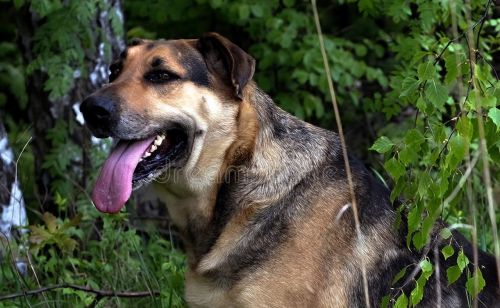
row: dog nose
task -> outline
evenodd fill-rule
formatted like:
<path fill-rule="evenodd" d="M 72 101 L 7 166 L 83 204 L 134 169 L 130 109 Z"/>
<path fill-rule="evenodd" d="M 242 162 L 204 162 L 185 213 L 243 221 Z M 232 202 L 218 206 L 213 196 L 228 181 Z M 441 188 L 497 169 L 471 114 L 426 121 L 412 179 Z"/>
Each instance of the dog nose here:
<path fill-rule="evenodd" d="M 114 120 L 116 117 L 115 110 L 116 112 L 116 104 L 111 98 L 104 96 L 90 96 L 84 100 L 80 106 L 80 110 L 82 113 L 88 126 L 96 137 L 109 137 L 111 129 L 114 125 Z"/>

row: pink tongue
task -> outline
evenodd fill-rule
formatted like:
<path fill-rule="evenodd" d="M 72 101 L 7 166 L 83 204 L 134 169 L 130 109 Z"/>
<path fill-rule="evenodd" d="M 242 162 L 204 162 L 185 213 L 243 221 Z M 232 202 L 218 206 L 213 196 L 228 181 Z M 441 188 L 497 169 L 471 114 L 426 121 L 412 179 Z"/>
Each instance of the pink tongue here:
<path fill-rule="evenodd" d="M 92 199 L 97 209 L 102 212 L 111 213 L 119 212 L 126 202 L 130 197 L 132 190 L 132 177 L 135 169 L 140 159 L 144 153 L 156 138 L 152 137 L 148 139 L 140 141 L 120 141 L 116 147 L 109 156 L 102 167 L 100 174 L 96 182 L 92 195 Z"/>

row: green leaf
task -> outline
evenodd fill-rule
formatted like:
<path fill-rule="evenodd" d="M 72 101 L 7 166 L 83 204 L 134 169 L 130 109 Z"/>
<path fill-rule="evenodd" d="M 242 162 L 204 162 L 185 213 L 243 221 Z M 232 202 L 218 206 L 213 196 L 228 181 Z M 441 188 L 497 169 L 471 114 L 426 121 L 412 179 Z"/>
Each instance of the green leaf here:
<path fill-rule="evenodd" d="M 411 16 L 411 10 L 408 2 L 404 1 L 392 1 L 387 10 L 387 15 L 392 17 L 395 22 L 398 23 L 400 22 L 408 19 L 408 16 Z"/>
<path fill-rule="evenodd" d="M 124 27 L 123 26 L 123 21 L 122 17 L 120 17 L 121 12 L 119 12 L 115 9 L 111 9 L 110 11 L 109 18 L 111 25 L 113 31 L 115 35 L 119 37 L 123 36 Z"/>
<path fill-rule="evenodd" d="M 448 147 L 448 153 L 446 157 L 446 167 L 452 170 L 456 168 L 462 161 L 466 154 L 468 149 L 469 143 L 465 141 L 463 137 L 459 135 L 454 135 L 450 140 Z"/>
<path fill-rule="evenodd" d="M 462 272 L 461 271 L 458 265 L 456 265 L 449 267 L 447 270 L 447 278 L 449 285 L 453 284 L 460 276 Z"/>
<path fill-rule="evenodd" d="M 440 234 L 443 239 L 447 239 L 451 237 L 452 233 L 451 233 L 450 229 L 446 228 L 442 228 L 444 229 L 441 229 Z"/>
<path fill-rule="evenodd" d="M 454 248 L 450 245 L 446 245 L 448 246 L 443 247 L 441 251 L 443 255 L 445 260 L 446 260 L 454 254 Z"/>
<path fill-rule="evenodd" d="M 469 277 L 466 283 L 466 288 L 468 292 L 472 297 L 472 298 L 476 298 L 477 296 L 485 286 L 485 281 L 479 268 L 477 268 L 477 272 L 475 272 L 473 276 Z M 475 284 L 477 280 L 477 285 L 475 285 Z"/>
<path fill-rule="evenodd" d="M 45 227 L 41 226 L 30 226 L 30 231 L 29 242 L 33 244 L 41 244 L 52 239 L 53 238 L 53 234 L 49 233 Z"/>
<path fill-rule="evenodd" d="M 419 23 L 423 30 L 423 31 L 427 33 L 431 31 L 434 24 L 435 24 L 437 13 L 436 11 L 439 6 L 436 6 L 434 3 L 430 2 L 422 2 L 418 7 L 418 8 L 420 15 L 420 23 Z"/>
<path fill-rule="evenodd" d="M 367 54 L 367 50 L 366 46 L 365 46 L 361 44 L 356 44 L 354 47 L 355 54 L 359 57 L 363 57 Z M 358 64 L 357 66 L 359 66 Z"/>
<path fill-rule="evenodd" d="M 424 233 L 421 231 L 414 233 L 412 240 L 413 241 L 413 245 L 418 249 L 420 249 L 425 245 L 426 241 L 426 237 Z"/>
<path fill-rule="evenodd" d="M 439 109 L 443 107 L 448 97 L 448 89 L 437 81 L 435 80 L 430 80 L 427 85 L 425 92 L 425 93 L 427 97 L 434 106 Z"/>
<path fill-rule="evenodd" d="M 406 166 L 417 161 L 418 160 L 420 156 L 414 151 L 408 147 L 405 147 L 404 149 L 400 151 L 399 156 L 400 161 Z"/>
<path fill-rule="evenodd" d="M 64 252 L 69 253 L 73 251 L 76 247 L 77 246 L 77 242 L 73 239 L 67 236 L 62 236 L 62 237 L 58 239 L 56 243 Z"/>
<path fill-rule="evenodd" d="M 432 79 L 436 73 L 435 67 L 432 61 L 428 61 L 428 62 L 420 64 L 417 69 L 418 75 L 419 80 L 423 81 Z"/>
<path fill-rule="evenodd" d="M 422 260 L 419 265 L 422 270 L 423 273 L 432 273 L 433 269 L 433 267 L 431 263 L 427 260 Z"/>
<path fill-rule="evenodd" d="M 291 76 L 292 78 L 296 79 L 299 83 L 303 84 L 304 83 L 308 80 L 309 75 L 306 71 L 299 69 L 295 69 L 297 70 L 294 70 Z"/>
<path fill-rule="evenodd" d="M 398 282 L 401 278 L 403 278 L 406 273 L 407 269 L 407 267 L 405 267 L 397 273 L 394 277 L 391 283 L 391 285 L 393 285 Z"/>
<path fill-rule="evenodd" d="M 424 290 L 422 285 L 421 287 L 417 280 L 415 283 L 415 287 L 412 291 L 410 295 L 410 299 L 411 303 L 412 306 L 416 306 L 419 302 L 420 303 L 423 297 Z"/>
<path fill-rule="evenodd" d="M 416 92 L 420 84 L 420 82 L 416 79 L 412 77 L 406 77 L 403 81 L 401 90 L 400 97 L 412 97 Z"/>
<path fill-rule="evenodd" d="M 14 0 L 13 3 L 14 3 L 14 7 L 17 9 L 21 8 L 21 7 L 25 2 L 25 0 Z"/>
<path fill-rule="evenodd" d="M 417 129 L 412 129 L 408 131 L 405 136 L 405 141 L 406 145 L 413 147 L 413 148 L 420 145 L 421 144 L 425 141 L 424 135 Z"/>
<path fill-rule="evenodd" d="M 428 112 L 428 107 L 426 102 L 423 98 L 422 96 L 419 96 L 418 100 L 417 98 L 416 106 L 420 111 L 424 113 L 424 114 Z"/>
<path fill-rule="evenodd" d="M 42 218 L 47 228 L 50 233 L 56 233 L 57 231 L 57 220 L 55 216 L 49 212 L 45 212 Z"/>
<path fill-rule="evenodd" d="M 398 298 L 395 303 L 393 307 L 396 308 L 404 308 L 408 307 L 408 299 L 407 297 L 403 292 Z"/>
<path fill-rule="evenodd" d="M 471 91 L 470 96 L 469 94 L 470 106 L 473 110 L 479 110 L 479 108 L 481 108 L 486 109 L 495 107 L 497 102 L 497 98 L 495 96 L 491 95 L 484 96 L 480 91 L 475 89 L 476 90 Z"/>
<path fill-rule="evenodd" d="M 264 16 L 264 13 L 261 5 L 259 4 L 255 4 L 250 7 L 251 11 L 254 16 L 259 18 Z"/>
<path fill-rule="evenodd" d="M 383 308 L 387 308 L 389 307 L 390 297 L 389 295 L 385 295 L 385 297 L 384 295 L 381 301 L 380 307 Z"/>
<path fill-rule="evenodd" d="M 489 109 L 488 116 L 493 122 L 496 126 L 498 132 L 500 129 L 500 111 L 498 108 L 494 107 L 493 107 Z"/>
<path fill-rule="evenodd" d="M 375 142 L 370 149 L 371 150 L 377 151 L 379 153 L 385 153 L 392 149 L 392 148 L 394 145 L 394 144 L 388 137 L 382 136 L 375 141 Z"/>
<path fill-rule="evenodd" d="M 393 157 L 394 158 L 389 159 L 384 165 L 385 170 L 389 173 L 394 180 L 398 180 L 397 179 L 405 174 L 405 169 L 404 165 Z"/>
<path fill-rule="evenodd" d="M 432 179 L 428 173 L 421 173 L 419 178 L 417 178 L 418 182 L 418 194 L 423 198 L 429 195 L 430 191 L 429 190 L 430 185 L 432 181 Z"/>
<path fill-rule="evenodd" d="M 449 84 L 456 80 L 458 76 L 457 55 L 454 53 L 446 53 L 446 55 L 444 56 L 446 72 L 445 81 L 446 84 Z"/>
<path fill-rule="evenodd" d="M 248 18 L 250 14 L 250 10 L 248 5 L 246 4 L 240 4 L 238 7 L 238 14 L 240 19 L 243 20 L 247 19 Z"/>
<path fill-rule="evenodd" d="M 464 115 L 460 117 L 457 123 L 456 127 L 459 134 L 467 140 L 470 140 L 472 136 L 473 128 L 471 121 L 471 120 Z"/>
<path fill-rule="evenodd" d="M 421 207 L 417 206 L 413 206 L 409 212 L 407 222 L 408 220 L 408 232 L 409 234 L 416 230 L 420 224 L 421 218 L 421 211 L 422 211 Z"/>
<path fill-rule="evenodd" d="M 457 264 L 462 272 L 469 263 L 469 261 L 467 257 L 464 253 L 463 250 L 461 250 L 458 255 L 457 260 Z"/>
<path fill-rule="evenodd" d="M 422 260 L 419 265 L 421 267 L 423 279 L 428 280 L 431 275 L 432 275 L 433 271 L 433 267 L 431 263 L 426 259 L 427 260 Z"/>
<path fill-rule="evenodd" d="M 486 97 L 482 97 L 481 102 L 481 106 L 484 108 L 492 108 L 496 106 L 497 102 L 497 98 L 493 96 L 484 96 Z"/>
<path fill-rule="evenodd" d="M 479 64 L 475 65 L 475 74 L 478 80 L 485 82 L 488 82 L 491 77 L 491 73 L 487 66 L 486 65 L 482 65 L 478 63 Z"/>

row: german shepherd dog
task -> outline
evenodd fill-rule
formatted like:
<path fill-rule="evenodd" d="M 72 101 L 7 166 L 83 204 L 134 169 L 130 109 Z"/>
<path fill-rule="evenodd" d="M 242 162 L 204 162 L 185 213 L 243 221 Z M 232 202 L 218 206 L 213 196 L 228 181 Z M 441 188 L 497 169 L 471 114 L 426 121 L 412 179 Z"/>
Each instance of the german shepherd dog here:
<path fill-rule="evenodd" d="M 444 272 L 457 261 L 433 254 L 434 248 L 444 246 L 437 229 L 427 248 L 428 254 L 408 249 L 405 240 L 405 231 L 395 227 L 396 211 L 389 199 L 390 192 L 357 160 L 350 157 L 361 235 L 357 235 L 345 167 L 338 135 L 306 123 L 283 111 L 252 80 L 256 63 L 253 58 L 227 39 L 215 33 L 207 33 L 198 39 L 161 41 L 134 40 L 110 68 L 109 83 L 88 97 L 81 106 L 87 125 L 96 137 L 112 137 L 119 140 L 103 166 L 92 194 L 93 203 L 101 212 L 116 213 L 122 208 L 136 187 L 152 182 L 166 205 L 172 221 L 182 236 L 188 259 L 188 267 L 185 279 L 185 299 L 190 307 L 362 307 L 366 306 L 361 265 L 365 267 L 371 307 L 379 306 L 384 295 L 398 296 L 403 290 L 408 297 L 414 287 L 420 260 L 427 258 L 441 269 L 439 276 L 434 273 L 427 283 L 421 307 L 465 307 L 471 304 L 465 289 L 465 275 L 449 286 Z M 477 299 L 480 307 L 498 307 L 500 303 L 498 276 L 494 257 L 479 251 L 479 263 L 486 285 Z M 473 264 L 471 244 L 458 233 L 453 233 L 455 252 L 462 248 Z M 406 276 L 394 286 L 390 282 L 404 266 L 409 266 Z"/>

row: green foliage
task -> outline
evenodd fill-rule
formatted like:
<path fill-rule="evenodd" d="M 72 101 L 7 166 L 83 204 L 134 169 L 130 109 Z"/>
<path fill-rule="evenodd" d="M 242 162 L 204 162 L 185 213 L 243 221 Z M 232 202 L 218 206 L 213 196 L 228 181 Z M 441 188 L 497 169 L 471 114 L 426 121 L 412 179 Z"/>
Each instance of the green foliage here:
<path fill-rule="evenodd" d="M 377 160 L 362 157 L 386 173 L 392 180 L 391 201 L 401 197 L 403 204 L 397 211 L 407 216 L 407 247 L 419 251 L 429 242 L 429 237 L 439 219 L 451 224 L 471 224 L 470 207 L 475 207 L 480 247 L 491 251 L 494 245 L 490 224 L 482 160 L 478 159 L 467 178 L 463 177 L 474 158 L 479 156 L 481 141 L 486 145 L 492 192 L 500 191 L 500 109 L 500 87 L 493 59 L 498 56 L 500 19 L 489 19 L 490 11 L 483 25 L 476 23 L 473 40 L 465 41 L 465 32 L 484 15 L 485 1 L 473 0 L 468 8 L 464 1 L 444 0 L 338 0 L 319 4 L 326 48 L 341 109 L 343 123 L 349 137 L 357 130 L 356 138 L 346 138 L 350 148 L 362 154 L 370 147 Z M 161 306 L 182 306 L 184 259 L 169 243 L 153 232 L 147 240 L 142 237 L 124 214 L 112 217 L 99 215 L 90 204 L 85 187 L 79 187 L 71 180 L 81 175 L 85 165 L 81 147 L 70 138 L 76 129 L 75 122 L 63 117 L 46 133 L 52 148 L 42 167 L 52 175 L 51 192 L 59 213 L 39 213 L 39 197 L 33 193 L 33 153 L 29 147 L 24 151 L 18 167 L 28 206 L 32 213 L 30 243 L 33 267 L 42 285 L 66 282 L 113 290 L 161 290 L 161 297 L 133 300 L 101 299 L 100 306 L 113 306 L 151 304 Z M 207 31 L 220 31 L 257 58 L 256 81 L 281 107 L 302 118 L 327 128 L 333 128 L 332 109 L 309 1 L 199 0 L 161 0 L 150 2 L 128 0 L 124 2 L 127 37 L 161 38 L 196 37 Z M 29 121 L 17 119 L 29 106 L 24 74 L 42 71 L 46 76 L 44 89 L 57 107 L 64 103 L 64 97 L 80 78 L 88 78 L 87 64 L 95 53 L 95 14 L 98 8 L 106 8 L 114 33 L 122 35 L 121 16 L 104 1 L 16 0 L 12 5 L 18 9 L 27 6 L 43 21 L 33 37 L 33 61 L 23 64 L 12 34 L 0 46 L 0 109 L 17 155 L 29 139 Z M 449 229 L 443 229 L 440 234 L 445 243 L 440 252 L 444 259 L 457 261 L 445 270 L 449 284 L 465 281 L 468 293 L 474 298 L 485 285 L 481 271 L 471 273 L 472 266 L 462 250 L 451 246 L 453 238 Z M 405 307 L 417 305 L 423 298 L 427 281 L 434 271 L 434 265 L 426 257 L 419 265 L 421 270 L 410 291 L 384 296 L 382 306 Z M 20 246 L 12 248 L 6 262 L 1 262 L 1 293 L 37 288 L 35 276 L 20 277 L 10 264 L 27 253 Z M 91 305 L 96 297 L 83 292 L 65 289 L 30 298 L 22 298 L 11 303 L 17 305 L 58 302 L 70 305 Z M 90 166 L 97 166 L 105 154 L 97 147 L 89 154 Z M 408 267 L 404 267 L 393 279 L 394 286 L 405 277 Z M 13 34 L 17 31 L 15 22 L 9 18 L 6 27 Z M 477 52 L 470 56 L 468 44 L 477 43 Z M 96 36 L 106 44 L 105 51 L 111 48 L 104 37 Z M 93 170 L 89 175 L 88 183 L 96 176 Z M 472 20 L 466 20 L 470 9 Z"/>
<path fill-rule="evenodd" d="M 476 272 L 470 277 L 468 279 L 466 283 L 466 287 L 467 291 L 472 297 L 472 298 L 476 298 L 477 296 L 485 286 L 485 281 L 483 277 L 480 269 L 478 267 L 477 272 Z"/>
<path fill-rule="evenodd" d="M 66 288 L 0 302 L 0 307 L 45 305 L 50 306 L 108 306 L 135 307 L 142 304 L 165 307 L 185 307 L 182 297 L 185 263 L 184 256 L 154 230 L 149 230 L 147 237 L 143 236 L 125 214 L 110 216 L 101 216 L 90 202 L 87 188 L 79 185 L 77 180 L 89 172 L 86 184 L 94 182 L 95 171 L 86 169 L 101 164 L 106 153 L 102 150 L 109 147 L 111 141 L 104 141 L 92 149 L 84 149 L 74 138 L 75 131 L 81 129 L 69 114 L 54 116 L 57 120 L 42 136 L 31 137 L 48 140 L 50 148 L 41 166 L 53 177 L 50 186 L 51 198 L 57 207 L 55 213 L 43 212 L 45 196 L 37 196 L 35 188 L 34 156 L 30 145 L 31 123 L 18 114 L 26 114 L 34 102 L 28 101 L 28 93 L 25 84 L 28 75 L 43 73 L 43 88 L 54 107 L 50 112 L 56 113 L 65 106 L 68 94 L 81 78 L 88 78 L 89 61 L 94 61 L 95 47 L 99 42 L 109 45 L 104 33 L 94 33 L 97 9 L 107 10 L 107 16 L 116 35 L 123 35 L 123 30 L 120 17 L 107 1 L 64 1 L 43 0 L 39 1 L 16 1 L 9 16 L 6 29 L 13 42 L 0 42 L 0 115 L 8 128 L 10 142 L 19 158 L 18 172 L 30 216 L 29 233 L 25 234 L 18 246 L 14 241 L 7 244 L 2 241 L 0 264 L 0 296 L 60 284 L 75 284 L 99 290 L 117 291 L 160 291 L 160 296 L 148 296 L 136 299 L 123 299 L 116 297 L 100 297 L 88 292 Z M 20 13 L 28 9 L 32 17 L 40 23 L 33 33 L 32 48 L 29 52 L 33 57 L 31 62 L 23 64 L 20 50 L 13 41 L 16 36 L 16 22 L 9 17 Z M 30 264 L 22 275 L 17 267 L 23 264 Z"/>
<path fill-rule="evenodd" d="M 158 307 L 184 307 L 184 302 L 182 298 L 185 261 L 183 255 L 168 242 L 151 231 L 149 241 L 144 241 L 135 229 L 131 229 L 126 215 L 102 216 L 102 229 L 97 233 L 91 230 L 95 228 L 95 220 L 88 220 L 77 217 L 72 220 L 61 221 L 48 213 L 44 213 L 45 226 L 31 226 L 30 242 L 31 246 L 31 265 L 37 275 L 36 279 L 31 275 L 20 280 L 16 278 L 18 274 L 10 262 L 18 260 L 13 251 L 5 251 L 5 255 L 12 259 L 8 262 L 0 262 L 0 278 L 3 283 L 0 289 L 2 293 L 19 291 L 38 288 L 40 281 L 44 286 L 68 283 L 85 286 L 98 290 L 133 291 L 161 290 L 160 296 L 135 299 L 122 299 L 115 297 L 98 299 L 94 294 L 68 289 L 64 289 L 31 297 L 22 297 L 15 300 L 0 302 L 0 307 L 32 305 L 39 302 L 49 304 L 54 301 L 59 302 L 62 306 L 87 305 L 95 301 L 101 306 L 135 307 L 142 304 L 151 304 Z M 88 202 L 87 207 L 91 206 Z"/>
<path fill-rule="evenodd" d="M 427 10 L 442 11 L 446 13 L 448 6 L 462 6 L 459 1 L 440 8 L 436 2 L 417 2 L 421 22 L 412 24 L 410 37 L 418 37 L 419 45 L 408 44 L 408 38 L 395 46 L 396 56 L 413 63 L 414 69 L 404 65 L 392 71 L 391 93 L 386 94 L 386 99 L 400 99 L 397 103 L 418 109 L 417 118 L 411 119 L 414 129 L 400 133 L 387 132 L 386 136 L 379 137 L 371 148 L 385 156 L 384 168 L 394 181 L 393 199 L 403 197 L 406 201 L 402 206 L 408 214 L 408 245 L 420 250 L 427 242 L 437 218 L 445 219 L 450 223 L 468 221 L 464 213 L 469 212 L 469 205 L 480 209 L 488 208 L 484 198 L 485 190 L 481 187 L 483 166 L 475 165 L 470 177 L 472 200 L 468 199 L 466 190 L 459 190 L 454 198 L 446 199 L 457 186 L 461 185 L 462 176 L 479 148 L 481 137 L 478 133 L 482 125 L 485 133 L 491 172 L 498 173 L 500 166 L 498 159 L 500 137 L 498 133 L 498 89 L 500 85 L 487 61 L 488 56 L 482 56 L 475 67 L 471 67 L 469 52 L 465 41 L 456 40 L 448 45 L 452 33 L 438 31 L 430 33 L 431 28 L 439 29 L 440 25 L 451 23 L 453 15 L 427 14 Z M 446 269 L 449 284 L 455 283 L 466 270 L 469 261 L 461 249 L 457 256 L 457 263 Z M 487 53 L 493 44 L 499 42 L 489 36 L 491 29 L 485 28 L 477 40 L 481 45 L 481 53 Z M 413 306 L 422 299 L 423 285 L 419 279 L 416 283 L 410 297 L 409 305 Z M 484 279 L 475 273 L 478 281 L 477 289 L 472 286 L 470 275 L 466 285 L 470 295 L 475 298 L 484 285 Z M 457 16 L 460 32 L 466 31 L 464 7 L 456 8 L 460 12 Z M 456 253 L 450 244 L 440 250 L 446 260 Z M 407 303 L 401 294 L 394 303 L 406 308 Z M 481 210 L 478 214 L 481 221 L 486 221 L 487 213 Z M 493 178 L 493 187 L 498 190 L 500 178 Z M 473 8 L 487 9 L 483 4 L 473 3 Z M 443 238 L 448 239 L 452 234 L 446 229 Z M 394 15 L 395 20 L 401 19 L 401 15 Z M 407 48 L 413 48 L 413 53 L 408 53 Z M 484 124 L 479 121 L 479 117 L 485 119 Z M 385 113 L 391 117 L 393 111 Z"/>

